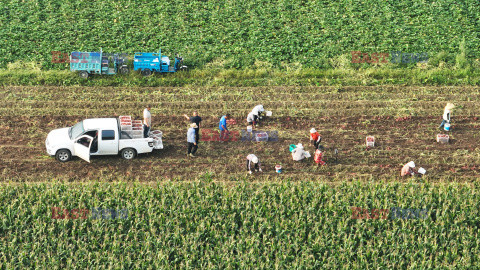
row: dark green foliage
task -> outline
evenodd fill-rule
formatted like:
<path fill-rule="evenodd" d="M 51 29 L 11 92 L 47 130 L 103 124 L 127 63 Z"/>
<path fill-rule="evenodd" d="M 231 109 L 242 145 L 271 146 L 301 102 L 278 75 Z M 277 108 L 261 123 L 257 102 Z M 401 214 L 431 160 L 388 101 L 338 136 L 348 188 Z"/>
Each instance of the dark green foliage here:
<path fill-rule="evenodd" d="M 233 268 L 292 269 L 346 269 L 441 268 L 460 265 L 466 268 L 478 268 L 479 241 L 479 185 L 440 185 L 405 183 L 378 184 L 368 183 L 354 183 L 330 186 L 313 182 L 294 183 L 288 182 L 256 184 L 241 183 L 229 185 L 213 182 L 208 175 L 201 182 L 159 184 L 155 186 L 135 184 L 51 184 L 1 185 L 0 190 L 0 239 L 0 260 L 4 268 L 86 269 L 106 267 L 114 269 L 161 269 L 178 268 L 229 269 Z M 87 209 L 94 207 L 118 209 L 128 209 L 128 219 L 51 219 L 51 207 Z M 411 209 L 428 209 L 428 219 L 352 219 L 352 207 L 388 209 L 395 207 Z"/>
<path fill-rule="evenodd" d="M 479 58 L 480 1 L 475 0 L 457 1 L 453 0 L 421 1 L 412 0 L 390 1 L 290 1 L 285 0 L 235 1 L 133 1 L 129 0 L 111 1 L 6 0 L 0 2 L 0 67 L 5 67 L 7 63 L 19 60 L 42 62 L 43 67 L 63 69 L 65 65 L 51 63 L 51 51 L 95 51 L 102 47 L 104 51 L 132 53 L 139 51 L 156 51 L 160 46 L 166 55 L 171 57 L 178 51 L 185 57 L 187 66 L 199 67 L 215 60 L 222 61 L 225 68 L 237 68 L 250 67 L 256 62 L 267 62 L 276 67 L 284 67 L 290 63 L 300 63 L 305 67 L 324 68 L 328 59 L 357 50 L 367 52 L 427 52 L 431 56 L 443 51 L 453 56 L 450 63 L 455 64 L 455 57 L 459 52 L 459 44 L 465 38 L 466 60 Z"/>

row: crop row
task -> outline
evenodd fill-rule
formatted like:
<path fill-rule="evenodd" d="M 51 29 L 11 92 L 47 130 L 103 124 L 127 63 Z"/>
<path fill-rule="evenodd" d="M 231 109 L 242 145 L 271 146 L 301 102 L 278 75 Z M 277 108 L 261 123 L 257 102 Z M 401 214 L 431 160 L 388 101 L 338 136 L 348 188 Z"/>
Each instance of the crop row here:
<path fill-rule="evenodd" d="M 36 60 L 51 68 L 56 64 L 50 64 L 52 51 L 95 51 L 102 47 L 104 51 L 131 53 L 138 51 L 157 51 L 161 46 L 164 53 L 171 56 L 176 52 L 182 53 L 190 66 L 218 65 L 237 68 L 259 66 L 288 66 L 294 63 L 317 68 L 330 66 L 329 60 L 343 54 L 350 55 L 350 51 L 379 52 L 398 51 L 412 53 L 428 52 L 431 56 L 443 51 L 451 54 L 441 59 L 448 62 L 455 62 L 454 54 L 458 53 L 460 41 L 465 40 L 466 58 L 475 59 L 480 53 L 477 43 L 480 4 L 474 0 L 465 1 L 461 3 L 451 0 L 440 0 L 433 2 L 414 2 L 407 0 L 378 3 L 374 1 L 301 2 L 264 0 L 260 1 L 194 1 L 174 3 L 169 1 L 134 3 L 128 0 L 116 1 L 87 2 L 78 0 L 65 2 L 53 0 L 17 1 L 0 2 L 0 66 L 19 60 Z"/>
<path fill-rule="evenodd" d="M 107 266 L 113 268 L 270 268 L 407 268 L 411 267 L 434 268 L 458 265 L 468 268 L 479 267 L 480 240 L 476 236 L 479 232 L 480 216 L 478 199 L 480 187 L 476 185 L 382 184 L 362 184 L 354 183 L 332 186 L 310 182 L 295 183 L 287 182 L 260 184 L 239 183 L 234 185 L 212 183 L 207 174 L 200 182 L 147 185 L 113 183 L 109 184 L 50 184 L 0 185 L 0 215 L 1 231 L 0 258 L 4 268 L 95 268 Z M 428 209 L 426 219 L 352 219 L 352 206 L 367 209 L 382 209 L 395 207 L 413 209 Z M 93 207 L 112 209 L 128 209 L 128 219 L 52 219 L 52 207 L 67 209 L 89 209 Z"/>

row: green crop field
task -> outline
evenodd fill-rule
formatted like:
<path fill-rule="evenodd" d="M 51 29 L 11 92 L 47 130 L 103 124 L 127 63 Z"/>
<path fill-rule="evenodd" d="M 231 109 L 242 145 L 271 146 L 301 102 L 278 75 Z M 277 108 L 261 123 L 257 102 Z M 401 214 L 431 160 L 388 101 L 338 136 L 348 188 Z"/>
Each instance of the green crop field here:
<path fill-rule="evenodd" d="M 317 1 L 256 0 L 228 1 L 53 0 L 0 0 L 0 270 L 7 269 L 480 269 L 480 112 L 480 4 L 479 0 Z M 118 155 L 92 156 L 90 164 L 77 157 L 62 163 L 46 153 L 46 138 L 51 130 L 71 126 L 84 119 L 129 115 L 140 121 L 146 104 L 151 104 L 153 130 L 162 130 L 164 148 L 125 161 Z M 70 71 L 68 62 L 54 63 L 53 53 L 92 52 L 102 50 L 106 53 L 128 53 L 127 64 L 132 71 L 134 52 L 158 52 L 173 58 L 178 51 L 189 70 L 143 77 L 138 71 L 120 75 L 91 75 L 87 80 Z M 274 142 L 243 141 L 238 135 L 246 133 L 246 115 L 258 103 L 274 114 L 264 119 L 257 129 L 279 135 Z M 292 161 L 289 145 L 302 143 L 312 155 L 315 150 L 309 140 L 309 129 L 316 128 L 322 136 L 324 166 L 317 165 L 310 157 L 300 162 Z M 378 53 L 427 53 L 427 62 L 392 63 L 391 58 L 383 62 L 352 62 L 355 50 L 373 58 Z M 187 156 L 186 134 L 189 122 L 183 115 L 195 111 L 202 117 L 199 148 L 195 158 Z M 449 143 L 438 143 L 436 137 L 448 131 L 439 128 L 446 102 L 454 102 Z M 228 124 L 233 134 L 230 141 L 217 141 L 219 117 L 229 112 L 235 121 Z M 410 161 L 427 170 L 424 176 L 400 177 L 401 166 Z M 258 155 L 263 171 L 249 174 L 245 164 L 248 153 Z M 375 147 L 366 147 L 366 136 L 375 136 Z M 280 173 L 275 170 L 277 164 L 283 166 Z"/>
<path fill-rule="evenodd" d="M 0 208 L 0 259 L 3 269 L 31 268 L 40 269 L 195 269 L 202 268 L 225 269 L 385 269 L 390 268 L 401 269 L 412 268 L 421 269 L 458 268 L 473 269 L 479 266 L 480 241 L 478 233 L 480 222 L 479 185 L 381 184 L 346 184 L 330 186 L 316 182 L 252 184 L 245 182 L 231 185 L 214 183 L 208 176 L 198 182 L 150 185 L 121 183 L 76 185 L 59 183 L 36 185 L 0 185 L 0 197 L 2 204 Z M 128 219 L 95 219 L 87 215 L 85 219 L 52 219 L 52 207 L 67 209 L 89 209 L 96 207 L 128 210 Z M 352 219 L 352 206 L 368 209 L 397 207 L 411 209 L 427 209 L 426 219 L 403 219 L 389 214 L 388 219 Z"/>
<path fill-rule="evenodd" d="M 138 51 L 157 51 L 160 46 L 169 57 L 179 51 L 185 58 L 187 64 L 193 67 L 201 67 L 208 63 L 220 63 L 226 67 L 242 68 L 265 64 L 284 68 L 293 63 L 315 68 L 327 68 L 332 66 L 331 60 L 343 55 L 350 55 L 350 51 L 377 52 L 387 52 L 398 51 L 410 53 L 427 52 L 431 58 L 442 52 L 441 60 L 455 64 L 460 42 L 465 39 L 466 59 L 473 60 L 480 58 L 479 40 L 480 16 L 480 3 L 476 0 L 457 1 L 453 0 L 421 1 L 408 0 L 396 1 L 356 1 L 352 0 L 334 1 L 210 1 L 160 1 L 150 2 L 126 0 L 110 1 L 7 0 L 0 2 L 0 67 L 19 60 L 41 62 L 45 68 L 64 67 L 50 63 L 52 51 L 97 51 L 101 46 L 104 51 L 131 53 Z"/>

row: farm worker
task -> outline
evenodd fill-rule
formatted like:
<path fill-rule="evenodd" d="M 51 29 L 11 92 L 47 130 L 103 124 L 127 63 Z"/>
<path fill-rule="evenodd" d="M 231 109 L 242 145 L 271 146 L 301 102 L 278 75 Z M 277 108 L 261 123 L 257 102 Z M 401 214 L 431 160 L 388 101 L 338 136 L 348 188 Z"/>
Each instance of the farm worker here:
<path fill-rule="evenodd" d="M 250 112 L 247 117 L 248 126 L 249 125 L 253 127 L 251 128 L 253 128 L 257 121 L 256 122 L 256 118 L 253 112 Z"/>
<path fill-rule="evenodd" d="M 455 104 L 449 103 L 448 102 L 444 109 L 443 120 L 439 127 L 441 129 L 446 123 L 450 123 L 450 119 L 451 111 L 455 106 L 453 105 Z"/>
<path fill-rule="evenodd" d="M 297 145 L 295 149 L 293 149 L 292 153 L 292 157 L 294 161 L 299 161 L 304 159 L 305 157 L 306 159 L 306 153 L 302 144 L 301 143 Z"/>
<path fill-rule="evenodd" d="M 189 119 L 191 123 L 195 123 L 197 126 L 196 130 L 195 128 L 196 139 L 196 143 L 200 142 L 199 141 L 199 129 L 200 123 L 202 120 L 202 118 L 198 116 L 198 112 L 196 111 L 194 111 L 192 117 L 188 117 L 185 113 L 184 115 L 185 119 L 186 117 L 188 121 Z"/>
<path fill-rule="evenodd" d="M 415 163 L 412 161 L 411 161 L 406 164 L 405 164 L 401 170 L 401 176 L 412 176 L 416 173 L 414 169 L 415 167 Z"/>
<path fill-rule="evenodd" d="M 198 147 L 195 136 L 195 129 L 199 127 L 195 124 L 197 123 L 192 123 L 191 122 L 190 127 L 187 132 L 187 144 L 188 148 L 187 153 L 187 157 L 195 157 L 194 155 L 196 152 L 198 148 Z"/>
<path fill-rule="evenodd" d="M 151 107 L 150 105 L 147 105 L 143 112 L 143 118 L 144 134 L 144 138 L 147 138 L 151 127 L 151 115 L 150 111 Z"/>
<path fill-rule="evenodd" d="M 314 161 L 318 164 L 323 165 L 327 165 L 326 164 L 322 159 L 323 155 L 323 153 L 321 149 L 323 148 L 320 144 L 315 152 L 314 159 Z"/>
<path fill-rule="evenodd" d="M 261 115 L 264 111 L 263 105 L 258 105 L 254 107 L 252 111 L 253 115 L 254 115 L 254 119 L 255 123 L 258 123 L 261 118 Z"/>
<path fill-rule="evenodd" d="M 257 157 L 253 154 L 249 154 L 246 159 L 247 159 L 247 169 L 250 175 L 251 173 L 252 175 L 252 162 L 254 165 L 255 172 L 256 171 L 262 172 L 262 170 L 260 167 L 260 163 L 258 157 Z"/>
<path fill-rule="evenodd" d="M 227 128 L 227 120 L 230 119 L 230 114 L 227 113 L 226 115 L 222 116 L 219 123 L 220 135 L 220 141 L 225 141 L 228 135 L 229 130 Z"/>
<path fill-rule="evenodd" d="M 317 149 L 318 148 L 321 141 L 321 137 L 319 133 L 317 132 L 315 128 L 312 128 L 310 131 L 310 140 L 312 143 L 315 149 Z"/>

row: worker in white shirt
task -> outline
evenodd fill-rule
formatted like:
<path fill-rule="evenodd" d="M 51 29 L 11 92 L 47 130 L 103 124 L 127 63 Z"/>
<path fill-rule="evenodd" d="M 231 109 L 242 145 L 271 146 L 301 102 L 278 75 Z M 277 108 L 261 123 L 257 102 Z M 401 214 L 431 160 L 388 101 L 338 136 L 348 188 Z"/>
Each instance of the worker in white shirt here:
<path fill-rule="evenodd" d="M 249 154 L 247 157 L 247 169 L 250 175 L 251 173 L 252 175 L 252 164 L 253 162 L 254 170 L 257 171 L 262 172 L 262 170 L 260 167 L 260 163 L 258 157 L 257 157 L 253 154 Z"/>
<path fill-rule="evenodd" d="M 254 113 L 252 112 L 250 112 L 247 117 L 247 121 L 249 126 L 253 126 L 251 127 L 253 128 L 257 122 L 255 119 Z"/>
<path fill-rule="evenodd" d="M 292 159 L 295 161 L 300 161 L 307 157 L 307 154 L 305 150 L 304 152 L 304 148 L 302 144 L 300 142 L 292 152 Z"/>
<path fill-rule="evenodd" d="M 439 127 L 441 129 L 447 123 L 451 124 L 450 123 L 451 110 L 455 107 L 454 104 L 448 102 L 444 109 L 444 112 L 442 122 Z"/>
<path fill-rule="evenodd" d="M 147 138 L 150 130 L 151 128 L 151 115 L 150 111 L 151 107 L 150 105 L 147 105 L 143 112 L 143 120 L 144 134 L 144 138 Z"/>
<path fill-rule="evenodd" d="M 254 118 L 255 123 L 259 123 L 259 121 L 262 117 L 262 114 L 264 111 L 263 105 L 258 105 L 254 107 L 252 111 Z"/>

